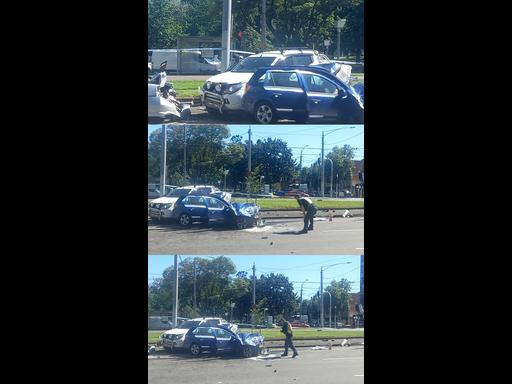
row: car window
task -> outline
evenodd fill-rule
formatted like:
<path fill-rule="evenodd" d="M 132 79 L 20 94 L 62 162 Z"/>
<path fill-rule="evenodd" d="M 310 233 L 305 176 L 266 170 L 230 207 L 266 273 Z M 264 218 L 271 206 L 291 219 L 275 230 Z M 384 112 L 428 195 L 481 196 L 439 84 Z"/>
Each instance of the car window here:
<path fill-rule="evenodd" d="M 193 334 L 200 336 L 213 336 L 213 331 L 211 328 L 203 327 L 197 327 L 193 332 Z"/>
<path fill-rule="evenodd" d="M 309 91 L 313 92 L 331 94 L 337 94 L 337 89 L 336 85 L 331 82 L 323 77 L 318 75 L 312 74 L 304 74 L 303 76 L 307 87 Z"/>
<path fill-rule="evenodd" d="M 215 319 L 210 319 L 212 320 L 207 320 L 206 323 L 208 326 L 217 326 L 219 324 L 219 320 Z"/>
<path fill-rule="evenodd" d="M 189 196 L 184 199 L 183 200 L 183 204 L 188 205 L 197 205 L 206 206 L 206 204 L 205 199 L 201 196 Z"/>
<path fill-rule="evenodd" d="M 224 204 L 221 201 L 211 198 L 209 199 L 208 200 L 208 206 L 211 208 L 222 209 L 224 208 Z"/>
<path fill-rule="evenodd" d="M 299 83 L 297 74 L 294 72 L 272 72 L 270 71 L 265 81 L 264 85 L 269 86 L 273 86 L 293 88 L 301 88 Z"/>
<path fill-rule="evenodd" d="M 231 336 L 232 335 L 225 330 L 221 329 L 216 329 L 216 337 L 219 338 L 225 338 L 229 339 Z"/>
<path fill-rule="evenodd" d="M 198 188 L 195 194 L 201 194 L 199 195 L 210 194 L 212 192 L 212 188 L 210 187 L 201 187 L 203 188 Z"/>

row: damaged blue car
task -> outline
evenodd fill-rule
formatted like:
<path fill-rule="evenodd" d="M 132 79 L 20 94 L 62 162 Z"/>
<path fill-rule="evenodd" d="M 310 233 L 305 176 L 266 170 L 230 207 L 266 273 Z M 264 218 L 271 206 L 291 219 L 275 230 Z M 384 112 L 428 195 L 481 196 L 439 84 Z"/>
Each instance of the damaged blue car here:
<path fill-rule="evenodd" d="M 253 203 L 230 203 L 218 197 L 210 195 L 189 195 L 181 196 L 176 202 L 172 214 L 172 218 L 177 220 L 178 224 L 184 227 L 192 225 L 192 223 L 197 222 L 208 224 L 212 223 L 227 226 L 236 229 L 240 229 L 249 228 L 257 225 L 260 218 L 259 213 L 260 207 Z"/>
<path fill-rule="evenodd" d="M 192 355 L 197 356 L 206 351 L 213 353 L 231 353 L 248 358 L 247 357 L 257 356 L 263 347 L 264 337 L 259 334 L 254 334 L 244 333 L 236 334 L 224 328 L 212 327 L 196 327 L 190 329 L 184 337 L 183 344 L 183 348 L 189 351 Z"/>

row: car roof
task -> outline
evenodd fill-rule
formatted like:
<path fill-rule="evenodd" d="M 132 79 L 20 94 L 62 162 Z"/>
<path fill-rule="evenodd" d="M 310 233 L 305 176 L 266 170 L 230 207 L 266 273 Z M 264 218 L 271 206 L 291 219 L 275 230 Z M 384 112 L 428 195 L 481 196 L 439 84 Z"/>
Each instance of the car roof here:
<path fill-rule="evenodd" d="M 257 70 L 254 74 L 252 78 L 259 78 L 263 72 L 272 71 L 281 71 L 285 72 L 290 71 L 297 71 L 303 73 L 310 73 L 319 74 L 327 77 L 332 80 L 342 84 L 344 83 L 337 77 L 331 73 L 328 69 L 316 66 L 274 66 L 272 67 L 264 67 Z"/>

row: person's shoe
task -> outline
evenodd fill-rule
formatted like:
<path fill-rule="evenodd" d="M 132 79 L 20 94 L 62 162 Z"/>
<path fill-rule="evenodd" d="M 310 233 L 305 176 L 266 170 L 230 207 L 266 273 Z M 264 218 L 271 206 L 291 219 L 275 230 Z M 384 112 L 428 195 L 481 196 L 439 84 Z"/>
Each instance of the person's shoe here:
<path fill-rule="evenodd" d="M 296 351 L 292 356 L 292 358 L 296 358 L 294 357 L 298 356 L 298 354 Z"/>
<path fill-rule="evenodd" d="M 307 230 L 311 230 L 312 232 L 313 228 L 312 226 L 307 228 L 309 229 Z"/>
<path fill-rule="evenodd" d="M 306 229 L 304 229 L 302 230 L 297 233 L 302 234 L 304 233 L 304 234 L 308 232 L 308 230 Z"/>
<path fill-rule="evenodd" d="M 287 353 L 283 353 L 282 355 L 281 353 L 281 357 L 284 357 L 289 355 Z"/>

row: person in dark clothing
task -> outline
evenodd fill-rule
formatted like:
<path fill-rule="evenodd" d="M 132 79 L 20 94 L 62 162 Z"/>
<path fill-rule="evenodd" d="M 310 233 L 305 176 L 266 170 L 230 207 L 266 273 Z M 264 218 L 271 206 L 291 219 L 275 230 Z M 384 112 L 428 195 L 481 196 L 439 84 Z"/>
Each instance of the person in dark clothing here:
<path fill-rule="evenodd" d="M 314 217 L 317 211 L 317 209 L 310 198 L 306 197 L 301 197 L 300 195 L 296 195 L 297 201 L 304 215 L 304 227 L 300 233 L 306 233 L 310 230 L 314 230 L 313 223 Z"/>
<path fill-rule="evenodd" d="M 284 353 L 280 356 L 287 356 L 288 354 L 288 348 L 291 348 L 293 352 L 292 358 L 294 358 L 299 355 L 298 354 L 295 347 L 293 343 L 293 335 L 292 328 L 291 324 L 287 321 L 285 320 L 281 320 L 280 322 L 282 327 L 280 331 L 280 332 L 284 333 L 285 337 L 285 346 L 284 344 L 285 349 Z"/>

